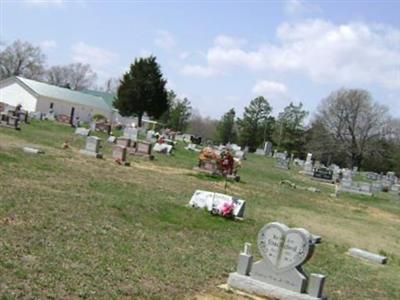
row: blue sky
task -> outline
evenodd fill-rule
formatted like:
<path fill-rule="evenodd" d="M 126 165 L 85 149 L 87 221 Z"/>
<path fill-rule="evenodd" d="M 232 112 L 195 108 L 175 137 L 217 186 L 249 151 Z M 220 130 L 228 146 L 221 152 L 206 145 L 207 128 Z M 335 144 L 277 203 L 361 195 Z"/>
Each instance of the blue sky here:
<path fill-rule="evenodd" d="M 201 114 L 217 118 L 233 107 L 240 114 L 251 99 L 259 95 L 265 96 L 273 106 L 275 115 L 291 101 L 297 102 L 301 101 L 312 114 L 320 101 L 332 91 L 342 87 L 368 89 L 376 101 L 389 106 L 391 114 L 400 118 L 400 1 L 192 1 L 81 1 L 1 0 L 0 40 L 7 44 L 17 39 L 28 41 L 43 48 L 49 65 L 77 62 L 90 63 L 98 75 L 98 85 L 110 77 L 120 77 L 137 56 L 156 55 L 170 87 L 180 95 L 188 97 Z"/>

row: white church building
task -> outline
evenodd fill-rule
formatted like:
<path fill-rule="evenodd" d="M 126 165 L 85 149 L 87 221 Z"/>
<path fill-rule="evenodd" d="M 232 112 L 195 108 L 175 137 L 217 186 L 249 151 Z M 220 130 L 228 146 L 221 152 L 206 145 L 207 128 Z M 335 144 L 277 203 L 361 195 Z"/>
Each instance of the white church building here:
<path fill-rule="evenodd" d="M 30 112 L 39 112 L 46 114 L 52 111 L 55 116 L 60 115 L 65 115 L 73 119 L 78 117 L 82 121 L 90 121 L 91 117 L 96 114 L 100 114 L 111 120 L 115 119 L 113 115 L 117 111 L 104 98 L 99 95 L 95 95 L 83 92 L 68 89 L 33 80 L 27 79 L 20 77 L 11 77 L 0 81 L 0 102 L 8 106 L 15 107 L 20 104 L 23 110 Z"/>

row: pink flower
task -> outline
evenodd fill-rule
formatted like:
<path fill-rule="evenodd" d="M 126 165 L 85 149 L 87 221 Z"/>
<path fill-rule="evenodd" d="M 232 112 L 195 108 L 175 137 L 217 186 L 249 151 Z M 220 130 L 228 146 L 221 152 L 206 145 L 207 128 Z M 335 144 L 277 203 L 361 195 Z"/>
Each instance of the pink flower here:
<path fill-rule="evenodd" d="M 225 217 L 230 217 L 232 215 L 234 208 L 234 204 L 232 203 L 225 202 L 223 205 L 221 212 L 221 215 Z"/>

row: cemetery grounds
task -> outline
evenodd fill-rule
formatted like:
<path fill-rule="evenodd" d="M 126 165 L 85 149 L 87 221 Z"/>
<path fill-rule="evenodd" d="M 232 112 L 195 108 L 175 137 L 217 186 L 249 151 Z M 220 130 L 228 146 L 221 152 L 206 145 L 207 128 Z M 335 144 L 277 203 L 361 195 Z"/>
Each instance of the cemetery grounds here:
<path fill-rule="evenodd" d="M 84 147 L 84 138 L 75 136 L 71 127 L 46 121 L 32 121 L 31 125 L 22 125 L 21 132 L 0 127 L 0 299 L 144 299 L 236 299 L 234 295 L 220 291 L 217 286 L 226 282 L 229 273 L 235 271 L 238 255 L 245 242 L 251 242 L 256 260 L 260 258 L 256 245 L 257 233 L 264 224 L 275 220 L 293 227 L 304 227 L 314 234 L 322 236 L 322 244 L 318 245 L 313 257 L 305 266 L 306 272 L 315 272 L 327 275 L 325 294 L 330 299 L 400 299 L 400 199 L 384 192 L 375 197 L 342 194 L 339 199 L 329 198 L 335 187 L 301 176 L 296 168 L 289 171 L 277 169 L 273 159 L 250 154 L 240 170 L 241 182 L 228 184 L 225 192 L 225 182 L 221 179 L 197 174 L 192 171 L 197 162 L 197 154 L 185 150 L 180 143 L 174 156 L 156 155 L 154 162 L 130 156 L 131 167 L 117 165 L 111 158 L 111 146 L 105 142 L 106 136 L 99 133 L 93 134 L 103 138 L 102 151 L 106 159 L 97 159 L 81 155 L 78 151 Z M 247 201 L 244 221 L 234 221 L 212 216 L 204 211 L 185 207 L 196 189 L 226 193 Z M 345 254 L 351 246 L 388 256 L 388 265 L 373 265 Z M 313 186 L 322 190 L 319 194 L 278 184 L 283 178 L 304 186 Z M 21 151 L 24 146 L 36 147 L 44 150 L 46 154 L 30 155 Z M 60 147 L 67 138 L 72 148 L 64 150 Z"/>

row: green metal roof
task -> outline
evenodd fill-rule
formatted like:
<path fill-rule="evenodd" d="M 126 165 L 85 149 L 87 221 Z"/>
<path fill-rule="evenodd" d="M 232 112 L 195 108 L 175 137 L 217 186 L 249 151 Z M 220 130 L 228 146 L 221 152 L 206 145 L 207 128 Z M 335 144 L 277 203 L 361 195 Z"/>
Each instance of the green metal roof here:
<path fill-rule="evenodd" d="M 15 77 L 20 81 L 27 86 L 36 93 L 41 96 L 57 99 L 63 100 L 69 102 L 97 108 L 106 111 L 110 111 L 111 109 L 104 99 L 101 97 L 78 91 L 72 90 L 41 82 L 20 77 Z"/>
<path fill-rule="evenodd" d="M 114 109 L 113 103 L 116 97 L 116 95 L 114 94 L 100 91 L 88 90 L 83 90 L 82 92 L 89 94 L 94 96 L 101 97 L 104 101 L 109 107 L 110 109 Z"/>

